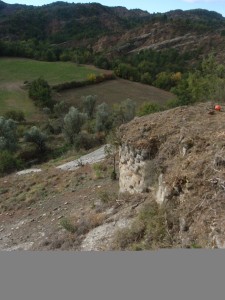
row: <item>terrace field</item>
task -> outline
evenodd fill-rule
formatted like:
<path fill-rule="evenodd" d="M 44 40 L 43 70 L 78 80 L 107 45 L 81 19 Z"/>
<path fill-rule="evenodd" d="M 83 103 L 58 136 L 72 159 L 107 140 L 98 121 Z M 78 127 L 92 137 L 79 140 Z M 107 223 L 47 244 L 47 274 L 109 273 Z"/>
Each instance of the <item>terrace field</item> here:
<path fill-rule="evenodd" d="M 86 79 L 89 73 L 99 74 L 102 72 L 96 68 L 85 66 L 79 66 L 70 62 L 47 62 L 16 58 L 0 58 L 0 115 L 11 109 L 24 111 L 26 118 L 36 118 L 38 113 L 37 109 L 29 98 L 26 90 L 24 90 L 24 81 L 31 81 L 41 77 L 48 81 L 50 85 L 76 80 L 77 81 Z"/>
<path fill-rule="evenodd" d="M 40 121 L 44 115 L 34 105 L 31 99 L 29 99 L 27 90 L 25 88 L 24 82 L 34 80 L 40 77 L 44 78 L 51 85 L 73 81 L 81 81 L 87 79 L 89 74 L 95 74 L 108 73 L 109 71 L 98 69 L 92 66 L 79 65 L 69 62 L 46 62 L 27 59 L 15 58 L 0 58 L 0 115 L 2 115 L 8 110 L 22 110 L 28 120 Z M 55 100 L 63 100 L 72 105 L 79 107 L 82 96 L 93 95 L 98 95 L 98 103 L 106 102 L 110 105 L 117 103 L 129 98 L 136 102 L 138 107 L 144 102 L 152 102 L 162 104 L 176 97 L 172 94 L 148 85 L 143 84 L 121 79 L 117 79 L 94 85 L 85 86 L 85 87 L 67 90 L 54 95 Z"/>
<path fill-rule="evenodd" d="M 77 65 L 71 62 L 47 62 L 31 60 L 27 59 L 15 58 L 0 58 L 0 86 L 8 83 L 9 82 L 17 82 L 22 84 L 25 81 L 30 81 L 35 79 L 39 77 L 43 77 L 51 84 L 56 84 L 66 82 L 64 81 L 82 80 L 87 78 L 88 74 L 92 73 L 99 74 L 100 71 L 91 67 L 81 65 Z"/>
<path fill-rule="evenodd" d="M 89 95 L 97 95 L 97 104 L 104 102 L 110 105 L 118 104 L 122 101 L 128 98 L 136 102 L 137 108 L 144 102 L 148 102 L 157 103 L 163 105 L 169 100 L 174 99 L 177 97 L 171 93 L 154 87 L 149 85 L 139 83 L 117 78 L 117 80 L 112 80 L 100 83 L 101 84 L 91 85 L 84 87 L 68 90 L 61 92 L 58 96 L 58 98 L 67 102 L 71 105 L 79 107 L 81 102 L 81 97 Z"/>

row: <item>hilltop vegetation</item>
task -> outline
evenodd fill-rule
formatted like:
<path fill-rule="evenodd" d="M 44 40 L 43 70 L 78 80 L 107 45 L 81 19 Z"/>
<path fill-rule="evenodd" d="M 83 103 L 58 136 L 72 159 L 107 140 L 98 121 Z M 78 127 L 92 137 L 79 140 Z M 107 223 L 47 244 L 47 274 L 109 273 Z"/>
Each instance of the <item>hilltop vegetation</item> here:
<path fill-rule="evenodd" d="M 206 223 L 213 222 L 214 213 L 208 209 L 212 205 L 219 217 L 224 215 L 222 211 L 224 186 L 223 131 L 223 114 L 214 110 L 214 103 L 224 104 L 225 95 L 225 68 L 224 64 L 225 30 L 224 18 L 220 14 L 203 10 L 173 11 L 163 14 L 152 14 L 139 10 L 128 10 L 122 7 L 107 7 L 96 3 L 80 4 L 58 2 L 40 7 L 21 5 L 11 5 L 0 2 L 0 178 L 0 210 L 4 225 L 0 230 L 1 247 L 13 249 L 14 243 L 23 249 L 58 249 L 93 250 L 116 249 L 143 250 L 164 247 L 212 247 Z M 111 145 L 106 147 L 107 161 L 83 166 L 81 155 L 90 152 L 106 143 Z M 156 185 L 163 190 L 162 195 L 168 196 L 168 206 L 159 208 L 155 201 Z M 58 169 L 60 164 L 70 161 L 77 157 L 77 169 L 70 173 Z M 142 189 L 143 193 L 118 196 L 118 175 L 120 171 L 120 186 L 131 192 Z M 10 175 L 11 172 L 37 166 L 41 168 L 25 178 L 26 172 Z M 120 145 L 126 151 L 118 169 L 118 149 Z M 132 146 L 128 152 L 137 151 L 136 158 L 125 156 L 130 142 Z M 201 213 L 204 226 L 191 218 L 193 211 L 196 221 Z M 122 228 L 131 225 L 115 235 L 116 225 Z M 212 232 L 219 246 L 219 236 Z M 167 181 L 161 183 L 163 175 Z M 204 193 L 206 198 L 199 202 Z"/>

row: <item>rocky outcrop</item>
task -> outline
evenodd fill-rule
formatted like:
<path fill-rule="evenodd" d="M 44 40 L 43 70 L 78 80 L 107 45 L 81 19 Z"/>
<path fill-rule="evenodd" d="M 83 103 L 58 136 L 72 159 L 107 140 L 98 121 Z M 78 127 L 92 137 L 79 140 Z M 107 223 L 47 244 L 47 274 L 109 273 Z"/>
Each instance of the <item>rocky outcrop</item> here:
<path fill-rule="evenodd" d="M 140 193 L 144 192 L 148 192 L 151 185 L 152 177 L 149 167 L 148 161 L 154 158 L 158 150 L 158 141 L 156 137 L 152 137 L 148 140 L 140 140 L 137 146 L 133 147 L 132 145 L 126 144 L 122 145 L 120 149 L 120 191 L 123 192 L 129 191 L 127 192 L 133 193 L 137 192 Z"/>
<path fill-rule="evenodd" d="M 225 204 L 225 166 L 224 162 L 225 152 L 224 147 L 225 143 L 224 137 L 225 127 L 222 113 L 208 114 L 208 108 L 211 104 L 199 104 L 192 107 L 182 107 L 135 119 L 127 125 L 123 125 L 120 129 L 121 142 L 119 167 L 120 171 L 120 192 L 138 193 L 149 193 L 149 197 L 153 197 L 157 203 L 165 208 L 167 212 L 169 227 L 172 235 L 176 236 L 184 247 L 195 245 L 211 248 L 212 247 L 225 248 L 225 233 L 224 224 Z"/>

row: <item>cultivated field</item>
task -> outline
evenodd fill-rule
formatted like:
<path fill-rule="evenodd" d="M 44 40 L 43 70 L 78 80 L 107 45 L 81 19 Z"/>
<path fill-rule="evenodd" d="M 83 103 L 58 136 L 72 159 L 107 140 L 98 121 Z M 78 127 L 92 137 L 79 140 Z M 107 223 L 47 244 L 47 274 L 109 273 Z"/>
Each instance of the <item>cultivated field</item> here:
<path fill-rule="evenodd" d="M 98 70 L 90 67 L 77 65 L 73 63 L 69 62 L 47 62 L 16 58 L 0 58 L 0 71 L 1 69 L 0 78 L 0 84 L 11 82 L 17 82 L 22 84 L 25 80 L 29 81 L 42 77 L 47 80 L 51 84 L 55 84 L 62 83 L 68 81 L 87 79 L 88 74 L 93 73 L 97 74 L 100 73 Z"/>
<path fill-rule="evenodd" d="M 98 95 L 98 103 L 106 102 L 108 104 L 112 105 L 120 102 L 129 98 L 137 103 L 137 107 L 144 102 L 152 102 L 156 103 L 163 104 L 167 101 L 176 98 L 173 94 L 151 86 L 122 79 L 108 81 L 98 84 L 80 88 L 68 90 L 62 92 L 58 95 L 58 99 L 61 99 L 75 106 L 79 107 L 81 100 L 81 96 L 94 95 Z"/>
<path fill-rule="evenodd" d="M 68 62 L 45 62 L 26 59 L 14 58 L 0 58 L 0 115 L 11 109 L 18 110 L 23 110 L 27 118 L 33 118 L 37 119 L 38 110 L 37 109 L 29 98 L 25 89 L 24 91 L 24 81 L 31 81 L 39 77 L 43 77 L 45 79 L 51 84 L 56 84 L 76 80 L 82 80 L 87 78 L 88 74 L 92 73 L 99 74 L 101 71 L 95 68 L 86 66 L 77 66 L 76 64 Z"/>
<path fill-rule="evenodd" d="M 91 66 L 77 65 L 70 62 L 44 62 L 27 59 L 13 58 L 0 58 L 0 115 L 4 114 L 8 109 L 21 110 L 24 112 L 27 119 L 37 121 L 41 119 L 42 115 L 29 98 L 27 92 L 24 88 L 24 81 L 31 81 L 40 77 L 42 77 L 47 80 L 50 85 L 77 80 L 76 81 L 87 79 L 87 76 L 92 73 L 99 74 L 104 71 Z M 163 104 L 168 100 L 173 99 L 174 95 L 154 87 L 121 79 L 117 79 L 97 84 L 75 89 L 68 90 L 60 93 L 55 96 L 56 99 L 65 101 L 75 106 L 79 107 L 82 96 L 93 95 L 98 95 L 98 103 L 106 102 L 111 105 L 118 103 L 129 98 L 133 100 L 137 103 L 137 107 L 144 102 L 153 102 Z"/>

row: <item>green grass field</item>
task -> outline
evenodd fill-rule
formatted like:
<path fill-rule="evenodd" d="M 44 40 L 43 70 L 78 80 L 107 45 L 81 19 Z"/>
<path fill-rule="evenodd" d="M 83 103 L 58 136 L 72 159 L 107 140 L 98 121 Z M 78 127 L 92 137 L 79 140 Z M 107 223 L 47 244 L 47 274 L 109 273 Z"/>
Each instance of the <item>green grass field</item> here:
<path fill-rule="evenodd" d="M 62 83 L 68 81 L 87 79 L 88 74 L 92 73 L 99 74 L 100 72 L 96 69 L 85 66 L 81 66 L 70 62 L 47 62 L 31 60 L 27 59 L 9 58 L 0 58 L 0 86 L 2 83 L 15 82 L 20 82 L 22 83 L 26 80 L 30 81 L 39 78 L 37 77 L 42 77 L 47 80 L 51 84 L 55 84 Z"/>
<path fill-rule="evenodd" d="M 21 91 L 7 90 L 1 89 L 0 87 L 0 116 L 5 114 L 6 112 L 10 110 L 23 111 L 27 120 L 34 121 L 38 121 L 43 120 L 43 114 L 34 104 L 28 96 L 27 91 L 21 89 Z"/>
<path fill-rule="evenodd" d="M 25 117 L 29 120 L 40 120 L 43 115 L 34 105 L 31 99 L 29 99 L 27 90 L 24 89 L 24 81 L 31 81 L 40 77 L 42 77 L 48 81 L 50 85 L 69 81 L 86 79 L 89 73 L 99 74 L 103 71 L 91 66 L 79 66 L 70 62 L 45 62 L 26 59 L 12 58 L 0 58 L 0 115 L 2 115 L 8 110 L 21 110 L 25 113 Z M 110 105 L 120 102 L 129 98 L 133 100 L 137 103 L 137 107 L 143 103 L 148 101 L 156 103 L 163 104 L 168 100 L 176 98 L 173 94 L 156 88 L 151 86 L 125 80 L 121 79 L 109 81 L 103 83 L 70 90 L 62 92 L 56 96 L 56 100 L 64 100 L 70 104 L 79 107 L 82 96 L 91 95 L 98 95 L 98 103 L 106 102 Z"/>
<path fill-rule="evenodd" d="M 14 58 L 0 58 L 0 115 L 3 115 L 7 111 L 12 109 L 17 110 L 22 110 L 25 114 L 26 118 L 32 119 L 36 119 L 38 111 L 31 100 L 29 99 L 27 91 L 23 89 L 23 85 L 24 81 L 31 81 L 36 79 L 42 77 L 48 81 L 50 85 L 76 80 L 85 80 L 90 73 L 99 74 L 101 70 L 86 66 L 79 66 L 70 62 L 45 62 L 26 59 Z"/>

